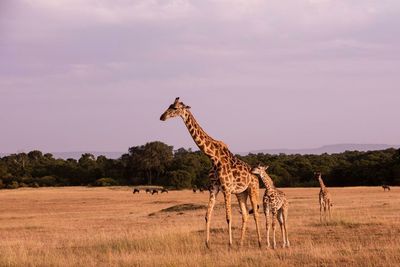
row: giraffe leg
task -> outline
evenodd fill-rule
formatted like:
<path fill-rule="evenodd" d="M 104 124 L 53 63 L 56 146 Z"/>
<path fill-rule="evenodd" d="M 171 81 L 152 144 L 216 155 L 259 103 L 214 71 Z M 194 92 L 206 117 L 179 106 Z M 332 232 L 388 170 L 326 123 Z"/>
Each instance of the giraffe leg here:
<path fill-rule="evenodd" d="M 272 212 L 272 229 L 273 241 L 272 246 L 274 250 L 276 247 L 276 239 L 275 235 L 276 229 L 276 218 L 277 212 L 273 207 Z"/>
<path fill-rule="evenodd" d="M 218 186 L 215 188 L 211 188 L 210 193 L 208 207 L 207 212 L 205 217 L 206 225 L 206 244 L 207 248 L 210 248 L 210 242 L 209 244 L 210 238 L 210 232 L 211 218 L 214 206 L 215 206 L 216 198 L 219 192 L 218 187 Z"/>
<path fill-rule="evenodd" d="M 259 247 L 261 248 L 261 236 L 259 222 L 258 205 L 259 197 L 258 180 L 257 182 L 257 186 L 250 188 L 250 199 L 253 211 L 254 211 L 253 215 L 255 221 Z"/>
<path fill-rule="evenodd" d="M 266 220 L 266 224 L 267 240 L 267 248 L 270 248 L 270 242 L 269 233 L 270 229 L 269 218 L 269 208 L 267 203 L 264 203 L 264 212 Z"/>
<path fill-rule="evenodd" d="M 242 228 L 241 233 L 240 246 L 243 246 L 243 242 L 245 237 L 246 227 L 248 216 L 246 205 L 248 195 L 247 191 L 237 195 L 237 200 L 238 198 L 239 205 L 242 215 Z"/>
<path fill-rule="evenodd" d="M 287 225 L 288 211 L 288 206 L 285 206 L 283 209 L 283 214 L 282 212 L 283 218 L 283 225 L 285 233 L 286 247 L 290 247 L 290 243 L 288 237 Z"/>
<path fill-rule="evenodd" d="M 330 221 L 331 219 L 331 204 L 329 200 L 328 205 L 329 219 Z"/>
<path fill-rule="evenodd" d="M 320 221 L 322 224 L 322 216 L 323 206 L 322 202 L 320 202 Z"/>
<path fill-rule="evenodd" d="M 325 202 L 323 207 L 324 211 L 324 221 L 327 222 L 327 206 Z"/>
<path fill-rule="evenodd" d="M 229 238 L 229 245 L 231 248 L 232 244 L 232 228 L 231 203 L 231 193 L 229 192 L 224 192 L 225 204 L 226 214 L 226 218 L 228 226 Z"/>
<path fill-rule="evenodd" d="M 282 208 L 278 210 L 278 212 L 277 216 L 280 227 L 281 233 L 282 243 L 282 247 L 285 248 L 286 244 L 284 229 L 283 224 L 283 212 Z"/>

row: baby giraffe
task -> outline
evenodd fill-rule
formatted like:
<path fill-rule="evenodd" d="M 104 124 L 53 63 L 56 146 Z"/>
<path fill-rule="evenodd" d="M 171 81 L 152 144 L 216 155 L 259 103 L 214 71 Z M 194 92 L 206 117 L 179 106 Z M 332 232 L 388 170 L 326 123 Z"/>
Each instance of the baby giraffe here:
<path fill-rule="evenodd" d="M 287 226 L 288 206 L 289 204 L 284 193 L 281 191 L 275 188 L 272 180 L 267 173 L 268 166 L 259 166 L 252 169 L 252 173 L 258 175 L 262 180 L 266 186 L 266 190 L 264 194 L 263 199 L 264 212 L 266 219 L 267 241 L 267 246 L 270 247 L 269 234 L 269 210 L 272 214 L 272 221 L 273 243 L 273 249 L 277 248 L 276 247 L 275 231 L 276 227 L 276 219 L 278 220 L 280 225 L 283 243 L 283 247 L 289 247 L 290 245 L 288 238 Z"/>

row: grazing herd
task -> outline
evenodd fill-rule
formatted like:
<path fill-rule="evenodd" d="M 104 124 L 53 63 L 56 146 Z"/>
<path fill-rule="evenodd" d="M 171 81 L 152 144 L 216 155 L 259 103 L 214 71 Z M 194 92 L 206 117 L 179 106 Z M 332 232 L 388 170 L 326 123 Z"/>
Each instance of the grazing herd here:
<path fill-rule="evenodd" d="M 162 193 L 167 193 L 170 191 L 166 188 L 159 189 L 147 188 L 143 188 L 142 190 L 143 190 L 147 193 L 145 194 L 150 194 L 152 195 Z M 204 193 L 204 191 L 208 191 L 208 188 L 206 187 L 201 187 L 199 188 L 195 187 L 192 189 L 193 193 L 198 193 L 196 192 Z M 133 188 L 132 191 L 133 194 L 139 194 L 141 190 L 142 189 L 138 188 Z M 144 185 L 143 187 L 145 187 Z"/>
<path fill-rule="evenodd" d="M 147 188 L 145 189 L 144 189 L 147 195 L 147 193 L 148 193 L 152 195 L 162 193 L 167 193 L 169 192 L 168 189 L 164 188 L 161 189 Z M 140 188 L 133 188 L 133 194 L 139 194 L 140 192 Z"/>
<path fill-rule="evenodd" d="M 204 193 L 204 191 L 208 191 L 209 189 L 206 187 L 201 187 L 199 188 L 195 187 L 192 189 L 193 193 L 198 193 L 196 192 Z"/>

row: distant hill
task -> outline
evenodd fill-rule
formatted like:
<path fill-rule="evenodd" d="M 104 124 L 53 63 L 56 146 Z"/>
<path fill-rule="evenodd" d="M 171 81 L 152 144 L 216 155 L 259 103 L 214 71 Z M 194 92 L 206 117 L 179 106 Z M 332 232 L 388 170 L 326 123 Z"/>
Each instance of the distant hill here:
<path fill-rule="evenodd" d="M 116 159 L 120 157 L 125 153 L 128 153 L 126 152 L 108 152 L 90 151 L 80 151 L 76 152 L 56 152 L 52 153 L 55 159 L 56 158 L 60 158 L 65 159 L 69 158 L 78 159 L 80 158 L 82 154 L 87 153 L 93 154 L 93 155 L 97 157 L 101 155 L 111 159 Z"/>
<path fill-rule="evenodd" d="M 295 149 L 273 149 L 253 150 L 255 151 L 237 153 L 244 156 L 250 153 L 256 154 L 260 153 L 269 154 L 303 154 L 312 154 L 319 155 L 325 153 L 332 154 L 337 153 L 341 153 L 347 151 L 367 151 L 382 150 L 390 148 L 400 148 L 400 145 L 374 144 L 337 144 L 333 145 L 327 145 L 317 148 Z M 128 152 L 116 152 L 82 151 L 73 151 L 69 152 L 50 152 L 55 158 L 68 159 L 68 158 L 79 159 L 83 153 L 90 153 L 97 157 L 103 155 L 111 159 L 116 159 L 120 158 L 123 154 Z M 12 153 L 0 153 L 0 157 L 4 157 Z"/>
<path fill-rule="evenodd" d="M 92 154 L 97 157 L 101 155 L 103 155 L 111 159 L 116 159 L 120 157 L 125 153 L 128 153 L 126 152 L 108 152 L 90 151 L 74 151 L 70 152 L 51 152 L 49 153 L 53 154 L 54 158 L 69 159 L 67 158 L 79 159 L 83 153 L 88 153 Z M 12 153 L 0 153 L 0 157 L 3 157 L 8 155 Z M 48 152 L 44 152 L 42 153 L 46 153 Z"/>
<path fill-rule="evenodd" d="M 282 153 L 287 154 L 312 154 L 319 155 L 325 153 L 332 154 L 337 153 L 341 153 L 347 151 L 367 151 L 382 150 L 390 148 L 396 148 L 396 149 L 400 148 L 400 145 L 375 144 L 336 144 L 332 145 L 328 145 L 317 148 L 301 149 L 269 149 L 250 151 L 250 153 L 257 154 L 257 153 L 272 154 L 278 154 Z"/>

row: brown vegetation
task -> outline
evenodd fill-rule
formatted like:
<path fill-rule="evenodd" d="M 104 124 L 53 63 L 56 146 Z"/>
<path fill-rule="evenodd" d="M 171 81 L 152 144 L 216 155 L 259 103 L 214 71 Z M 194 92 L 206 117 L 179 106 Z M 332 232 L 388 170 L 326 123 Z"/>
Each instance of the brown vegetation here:
<path fill-rule="evenodd" d="M 130 188 L 75 188 L 50 188 L 7 190 L 0 190 L 0 266 L 182 266 L 397 266 L 400 261 L 400 189 L 393 187 L 391 192 L 384 193 L 379 187 L 331 188 L 331 192 L 335 199 L 332 221 L 320 225 L 319 221 L 318 188 L 307 188 L 283 189 L 288 197 L 291 206 L 288 223 L 292 248 L 286 249 L 267 250 L 264 243 L 263 249 L 258 249 L 254 221 L 249 221 L 249 234 L 242 249 L 236 244 L 239 240 L 241 220 L 237 205 L 233 205 L 234 247 L 229 249 L 227 243 L 227 229 L 221 195 L 218 199 L 212 224 L 211 243 L 211 251 L 205 248 L 204 217 L 208 194 L 194 194 L 190 191 L 174 191 L 167 194 L 157 195 L 141 194 L 133 195 Z M 265 226 L 262 232 L 265 237 Z"/>

